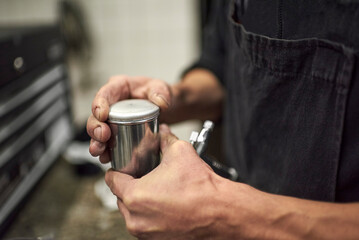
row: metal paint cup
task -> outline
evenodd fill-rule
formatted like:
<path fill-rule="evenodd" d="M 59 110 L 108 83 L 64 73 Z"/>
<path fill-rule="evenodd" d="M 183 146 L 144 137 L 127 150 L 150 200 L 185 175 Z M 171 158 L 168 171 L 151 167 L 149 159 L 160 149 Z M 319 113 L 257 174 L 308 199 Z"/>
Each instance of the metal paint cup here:
<path fill-rule="evenodd" d="M 140 177 L 148 173 L 152 170 L 159 164 L 160 160 L 159 148 L 160 142 L 158 131 L 158 125 L 159 107 L 149 101 L 141 99 L 131 99 L 117 102 L 110 107 L 108 122 L 111 129 L 111 136 L 108 145 L 110 151 L 111 163 L 113 169 L 133 176 L 134 177 Z"/>

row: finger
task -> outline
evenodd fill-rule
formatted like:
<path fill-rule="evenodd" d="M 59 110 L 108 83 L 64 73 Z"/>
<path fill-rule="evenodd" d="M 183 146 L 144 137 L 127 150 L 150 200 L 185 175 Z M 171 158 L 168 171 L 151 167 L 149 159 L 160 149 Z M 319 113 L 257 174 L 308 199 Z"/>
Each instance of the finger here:
<path fill-rule="evenodd" d="M 125 221 L 129 219 L 130 215 L 129 211 L 124 204 L 120 198 L 117 198 L 117 205 L 119 210 L 123 217 L 124 217 Z"/>
<path fill-rule="evenodd" d="M 165 111 L 170 107 L 171 103 L 172 95 L 171 97 L 171 92 L 168 85 L 164 82 L 160 80 L 153 80 L 147 91 L 147 98 L 158 106 L 159 106 L 162 111 Z"/>
<path fill-rule="evenodd" d="M 171 132 L 167 124 L 161 124 L 159 130 L 160 136 L 161 138 L 161 142 L 160 146 L 162 153 L 165 153 L 168 148 L 173 144 L 178 141 L 178 138 L 173 134 Z"/>
<path fill-rule="evenodd" d="M 99 159 L 101 163 L 107 163 L 111 161 L 109 150 L 107 147 L 104 152 L 99 156 Z"/>
<path fill-rule="evenodd" d="M 113 194 L 117 196 L 118 198 L 122 199 L 126 192 L 128 187 L 130 187 L 130 181 L 135 179 L 129 175 L 115 171 L 111 169 L 106 172 L 105 179 L 106 184 L 108 185 Z"/>
<path fill-rule="evenodd" d="M 128 83 L 128 77 L 123 75 L 124 76 L 117 76 L 110 78 L 109 82 L 102 87 L 98 92 L 95 97 L 92 104 L 92 112 L 95 117 L 100 121 L 106 121 L 108 117 L 109 110 L 109 106 L 114 103 L 122 99 L 127 99 L 130 95 L 130 91 Z"/>
<path fill-rule="evenodd" d="M 136 98 L 146 98 L 154 103 L 160 107 L 161 111 L 165 111 L 169 108 L 171 104 L 172 94 L 169 85 L 165 82 L 161 80 L 148 78 L 146 77 L 136 76 L 134 77 L 130 77 L 128 82 L 129 84 L 131 97 Z"/>
<path fill-rule="evenodd" d="M 111 131 L 109 126 L 105 123 L 101 122 L 92 115 L 88 118 L 87 125 L 87 132 L 91 138 L 92 138 L 95 140 L 103 143 L 108 141 L 111 135 Z"/>
<path fill-rule="evenodd" d="M 160 124 L 159 127 L 159 132 L 162 134 L 168 134 L 172 133 L 169 126 L 166 124 Z"/>
<path fill-rule="evenodd" d="M 105 151 L 106 145 L 105 143 L 99 142 L 93 139 L 91 139 L 89 149 L 90 154 L 95 157 L 101 155 Z"/>

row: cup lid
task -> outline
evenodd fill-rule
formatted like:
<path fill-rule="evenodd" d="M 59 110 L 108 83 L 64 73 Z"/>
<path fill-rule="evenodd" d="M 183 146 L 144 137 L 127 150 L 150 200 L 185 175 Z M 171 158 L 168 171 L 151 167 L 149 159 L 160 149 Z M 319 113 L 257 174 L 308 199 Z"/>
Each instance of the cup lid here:
<path fill-rule="evenodd" d="M 109 116 L 108 117 L 108 122 L 112 123 L 129 124 L 134 123 L 132 124 L 138 123 L 147 122 L 152 120 L 158 117 L 160 110 L 158 106 L 147 100 L 141 99 L 129 99 L 127 100 L 123 100 L 116 103 L 110 106 Z"/>

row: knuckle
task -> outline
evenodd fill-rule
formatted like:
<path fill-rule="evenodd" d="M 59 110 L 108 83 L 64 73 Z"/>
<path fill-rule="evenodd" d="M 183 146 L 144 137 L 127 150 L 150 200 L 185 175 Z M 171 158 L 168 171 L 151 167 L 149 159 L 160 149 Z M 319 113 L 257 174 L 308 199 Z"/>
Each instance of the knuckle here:
<path fill-rule="evenodd" d="M 109 126 L 108 125 L 108 124 L 101 122 L 100 121 L 96 127 L 97 129 L 97 127 L 101 127 L 101 139 L 100 137 L 99 141 L 104 143 L 108 141 L 111 137 L 111 130 Z"/>
<path fill-rule="evenodd" d="M 167 92 L 168 90 L 168 86 L 166 82 L 165 81 L 156 79 L 153 84 L 156 86 L 157 90 L 161 91 L 162 92 Z"/>
<path fill-rule="evenodd" d="M 113 75 L 115 76 L 111 76 L 108 81 L 109 83 L 111 82 L 122 81 L 128 78 L 128 76 L 126 75 Z"/>
<path fill-rule="evenodd" d="M 93 108 L 96 108 L 98 104 L 98 101 L 101 99 L 98 97 L 101 97 L 102 92 L 105 91 L 110 81 L 109 82 L 101 87 L 98 91 L 95 98 L 95 102 L 94 100 L 92 107 L 94 111 L 95 109 Z"/>
<path fill-rule="evenodd" d="M 87 122 L 86 129 L 88 134 L 92 137 L 93 137 L 93 133 L 94 129 L 98 126 L 98 122 L 96 121 L 92 115 L 91 115 L 88 120 Z"/>
<path fill-rule="evenodd" d="M 123 202 L 128 209 L 132 211 L 141 211 L 146 208 L 145 205 L 151 201 L 151 197 L 146 190 L 139 187 L 138 186 L 137 188 L 135 183 L 131 189 L 128 188 L 126 192 L 123 193 Z"/>
<path fill-rule="evenodd" d="M 86 128 L 88 135 L 92 137 L 91 133 L 92 135 L 92 127 L 93 129 L 92 125 L 92 121 L 90 116 L 87 122 Z"/>
<path fill-rule="evenodd" d="M 138 224 L 137 223 L 137 222 L 130 218 L 126 222 L 126 227 L 129 233 L 134 236 L 136 237 L 140 237 L 138 236 L 142 235 L 142 232 Z"/>
<path fill-rule="evenodd" d="M 153 239 L 151 227 L 146 224 L 142 221 L 135 221 L 139 219 L 135 218 L 131 218 L 130 216 L 127 220 L 126 218 L 126 227 L 129 233 L 139 239 Z"/>
<path fill-rule="evenodd" d="M 124 203 L 128 208 L 129 209 L 134 210 L 138 208 L 139 204 L 141 201 L 141 195 L 142 195 L 139 190 L 135 191 L 129 191 L 125 194 L 124 195 L 123 201 Z"/>
<path fill-rule="evenodd" d="M 184 152 L 189 146 L 193 147 L 187 142 L 182 140 L 180 140 L 176 141 L 173 145 L 174 150 L 175 150 L 179 152 Z"/>

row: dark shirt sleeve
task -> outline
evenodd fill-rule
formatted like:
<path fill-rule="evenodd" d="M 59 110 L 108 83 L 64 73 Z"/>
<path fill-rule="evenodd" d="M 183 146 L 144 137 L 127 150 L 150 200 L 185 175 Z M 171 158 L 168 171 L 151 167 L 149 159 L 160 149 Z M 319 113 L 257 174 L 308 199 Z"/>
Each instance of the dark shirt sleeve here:
<path fill-rule="evenodd" d="M 183 76 L 191 70 L 198 68 L 203 68 L 208 70 L 215 74 L 217 78 L 221 81 L 223 81 L 224 75 L 224 69 L 226 49 L 225 42 L 226 30 L 226 26 L 225 22 L 227 17 L 227 5 L 228 7 L 227 1 L 219 0 L 214 0 L 211 5 L 208 18 L 204 26 L 202 33 L 202 45 L 201 54 L 198 60 L 192 65 L 184 71 Z"/>

